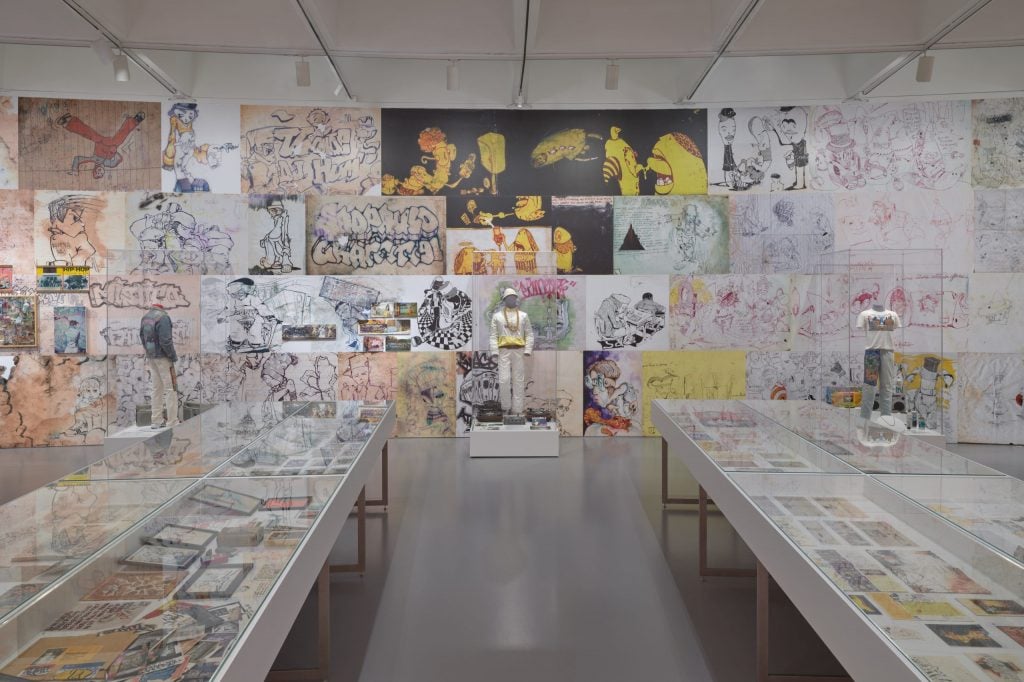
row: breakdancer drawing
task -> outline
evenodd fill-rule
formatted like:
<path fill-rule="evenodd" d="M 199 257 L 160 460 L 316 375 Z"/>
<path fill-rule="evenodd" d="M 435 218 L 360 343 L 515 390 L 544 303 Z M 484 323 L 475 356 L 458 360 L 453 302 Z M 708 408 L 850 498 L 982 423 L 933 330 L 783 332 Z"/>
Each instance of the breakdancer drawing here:
<path fill-rule="evenodd" d="M 66 113 L 57 120 L 57 124 L 72 133 L 85 138 L 94 143 L 93 155 L 76 155 L 73 159 L 69 175 L 78 175 L 82 164 L 92 164 L 92 174 L 95 179 L 100 179 L 105 175 L 106 169 L 112 169 L 121 164 L 124 158 L 118 150 L 128 137 L 145 119 L 145 113 L 140 111 L 124 120 L 115 134 L 111 136 L 102 135 L 76 116 Z"/>

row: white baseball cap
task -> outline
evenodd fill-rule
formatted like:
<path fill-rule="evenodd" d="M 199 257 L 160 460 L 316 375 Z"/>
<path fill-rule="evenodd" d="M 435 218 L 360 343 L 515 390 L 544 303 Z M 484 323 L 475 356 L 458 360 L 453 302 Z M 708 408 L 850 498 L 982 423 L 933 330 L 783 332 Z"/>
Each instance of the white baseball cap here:
<path fill-rule="evenodd" d="M 502 296 L 502 300 L 510 296 L 514 296 L 518 297 L 519 296 L 515 289 L 509 287 L 503 290 Z"/>

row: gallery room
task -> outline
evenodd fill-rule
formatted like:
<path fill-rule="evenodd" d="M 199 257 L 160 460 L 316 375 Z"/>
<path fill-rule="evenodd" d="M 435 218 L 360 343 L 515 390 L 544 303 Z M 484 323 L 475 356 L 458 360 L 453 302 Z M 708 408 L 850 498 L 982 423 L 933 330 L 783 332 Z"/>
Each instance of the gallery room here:
<path fill-rule="evenodd" d="M 182 0 L 0 0 L 0 680 L 440 682 L 681 680 L 687 682 L 1024 682 L 1024 69 L 1024 4 L 1017 0 L 443 0 Z"/>

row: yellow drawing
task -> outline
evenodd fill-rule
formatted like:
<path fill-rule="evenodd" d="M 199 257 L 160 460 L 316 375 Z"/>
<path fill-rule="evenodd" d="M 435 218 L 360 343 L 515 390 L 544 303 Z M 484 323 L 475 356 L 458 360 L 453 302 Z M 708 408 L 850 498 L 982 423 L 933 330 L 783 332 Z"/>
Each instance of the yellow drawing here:
<path fill-rule="evenodd" d="M 514 211 L 515 216 L 520 220 L 524 222 L 532 222 L 544 217 L 545 213 L 542 207 L 542 196 L 517 196 Z"/>
<path fill-rule="evenodd" d="M 476 249 L 472 242 L 464 241 L 459 243 L 460 248 L 454 259 L 454 274 L 459 275 L 469 275 L 473 274 L 473 266 Z"/>
<path fill-rule="evenodd" d="M 485 188 L 489 188 L 492 195 L 497 195 L 497 175 L 505 171 L 506 166 L 505 145 L 505 136 L 499 133 L 492 132 L 479 136 L 477 140 L 481 157 L 481 163 L 485 169 L 491 173 L 491 178 L 483 180 Z"/>
<path fill-rule="evenodd" d="M 595 160 L 599 157 L 581 157 L 591 148 L 587 142 L 588 138 L 602 139 L 600 135 L 589 133 L 580 128 L 574 128 L 559 131 L 544 138 L 534 149 L 531 153 L 531 162 L 534 168 L 549 166 L 562 160 L 571 160 L 584 162 Z"/>
<path fill-rule="evenodd" d="M 620 194 L 624 196 L 634 196 L 639 195 L 639 183 L 640 173 L 646 169 L 639 163 L 637 155 L 629 143 L 620 137 L 621 127 L 612 126 L 609 139 L 605 143 L 605 161 L 603 165 L 603 176 L 606 183 L 616 179 L 619 185 Z"/>
<path fill-rule="evenodd" d="M 470 199 L 466 205 L 466 211 L 461 214 L 460 219 L 464 225 L 476 224 L 494 229 L 498 227 L 494 222 L 513 216 L 524 222 L 534 222 L 544 217 L 546 213 L 542 207 L 544 199 L 540 196 L 521 196 L 517 197 L 512 211 L 491 212 L 480 210 L 475 199 Z"/>
<path fill-rule="evenodd" d="M 679 132 L 672 132 L 661 136 L 654 145 L 645 165 L 640 164 L 636 153 L 626 140 L 620 137 L 621 128 L 613 126 L 610 132 L 610 138 L 605 144 L 606 159 L 603 166 L 603 176 L 606 183 L 614 180 L 618 182 L 621 196 L 639 195 L 639 179 L 649 171 L 655 174 L 655 195 L 707 194 L 707 172 L 700 150 L 689 136 Z"/>
<path fill-rule="evenodd" d="M 512 244 L 511 251 L 519 252 L 514 256 L 517 274 L 537 274 L 537 260 L 535 254 L 539 249 L 538 244 L 532 233 L 526 228 L 521 228 L 518 232 Z"/>
<path fill-rule="evenodd" d="M 567 274 L 573 272 L 573 254 L 576 252 L 577 248 L 573 242 L 571 234 L 564 227 L 558 226 L 553 230 L 553 248 L 556 253 L 556 267 L 559 274 Z"/>
<path fill-rule="evenodd" d="M 387 173 L 382 179 L 382 190 L 383 194 L 421 195 L 427 192 L 435 194 L 446 187 L 453 188 L 472 175 L 476 165 L 476 154 L 470 154 L 460 165 L 457 180 L 450 183 L 452 167 L 457 158 L 457 150 L 454 144 L 448 143 L 445 132 L 436 127 L 429 127 L 420 132 L 417 141 L 419 148 L 425 155 L 421 157 L 421 165 L 411 166 L 409 177 L 401 181 Z M 431 163 L 435 166 L 432 172 L 426 166 Z M 502 166 L 504 157 L 502 148 Z"/>
<path fill-rule="evenodd" d="M 659 435 L 651 420 L 651 401 L 659 399 L 741 399 L 746 397 L 746 355 L 744 351 L 643 351 L 642 356 L 642 393 L 644 435 L 653 436 Z"/>

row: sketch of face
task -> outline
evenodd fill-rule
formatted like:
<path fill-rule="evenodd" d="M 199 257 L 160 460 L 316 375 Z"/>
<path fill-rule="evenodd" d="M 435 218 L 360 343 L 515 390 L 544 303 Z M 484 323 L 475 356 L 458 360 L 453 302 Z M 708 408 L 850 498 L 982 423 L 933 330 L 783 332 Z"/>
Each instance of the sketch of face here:
<path fill-rule="evenodd" d="M 176 117 L 186 125 L 192 122 L 196 118 L 197 114 L 197 110 L 178 109 L 175 113 Z"/>
<path fill-rule="evenodd" d="M 792 119 L 786 119 L 781 122 L 780 129 L 781 133 L 787 137 L 790 141 L 796 141 L 799 135 L 797 127 L 796 121 Z"/>
<path fill-rule="evenodd" d="M 728 118 L 720 119 L 718 123 L 718 130 L 725 144 L 731 144 L 735 137 L 737 126 L 735 118 Z"/>
<path fill-rule="evenodd" d="M 227 286 L 228 295 L 237 300 L 242 301 L 251 294 L 253 290 L 253 286 L 240 283 L 234 283 Z"/>
<path fill-rule="evenodd" d="M 319 131 L 323 131 L 326 127 L 329 120 L 329 115 L 324 110 L 318 109 L 313 109 L 307 117 L 307 122 Z"/>
<path fill-rule="evenodd" d="M 99 379 L 95 378 L 88 378 L 82 381 L 79 389 L 77 402 L 79 407 L 84 407 L 93 404 L 102 397 L 102 391 Z"/>

